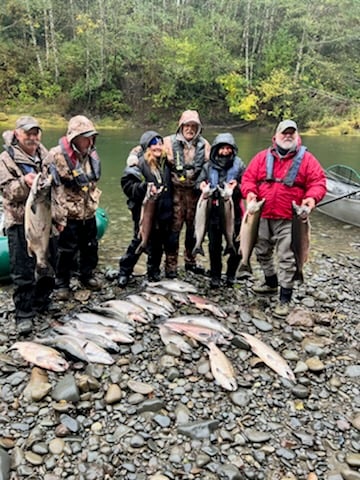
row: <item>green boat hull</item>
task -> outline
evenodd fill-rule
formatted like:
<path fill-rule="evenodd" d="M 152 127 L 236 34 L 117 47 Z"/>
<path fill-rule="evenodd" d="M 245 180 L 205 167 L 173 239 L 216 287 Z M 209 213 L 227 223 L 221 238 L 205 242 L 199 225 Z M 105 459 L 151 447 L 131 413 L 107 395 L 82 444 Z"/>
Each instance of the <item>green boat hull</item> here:
<path fill-rule="evenodd" d="M 0 282 L 8 281 L 10 278 L 10 265 L 8 244 L 8 240 L 6 236 L 0 236 Z M 97 238 L 101 239 L 107 230 L 109 221 L 107 213 L 104 209 L 99 207 L 96 212 Z"/>

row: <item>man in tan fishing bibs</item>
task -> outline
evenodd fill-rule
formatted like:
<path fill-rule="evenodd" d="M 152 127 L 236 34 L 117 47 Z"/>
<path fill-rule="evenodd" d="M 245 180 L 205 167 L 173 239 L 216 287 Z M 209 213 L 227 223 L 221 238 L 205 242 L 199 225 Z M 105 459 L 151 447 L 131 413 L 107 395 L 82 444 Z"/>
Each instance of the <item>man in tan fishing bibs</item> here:
<path fill-rule="evenodd" d="M 173 222 L 171 238 L 171 253 L 167 254 L 165 265 L 165 273 L 168 278 L 175 278 L 177 274 L 180 235 L 182 227 L 186 225 L 184 254 L 185 270 L 200 274 L 204 274 L 204 269 L 196 264 L 196 259 L 192 252 L 195 245 L 194 222 L 197 202 L 199 193 L 195 186 L 196 181 L 204 163 L 209 160 L 210 150 L 210 143 L 201 136 L 202 126 L 198 112 L 193 110 L 186 110 L 181 115 L 176 133 L 164 138 L 164 144 L 167 154 L 168 161 L 171 166 L 173 189 Z"/>
<path fill-rule="evenodd" d="M 58 300 L 65 300 L 69 298 L 70 292 L 70 282 L 72 274 L 78 266 L 81 284 L 93 290 L 99 290 L 101 286 L 100 281 L 93 275 L 98 262 L 98 249 L 97 230 L 95 213 L 98 207 L 101 192 L 97 187 L 97 183 L 100 178 L 101 170 L 101 165 L 95 146 L 96 137 L 98 133 L 93 124 L 88 118 L 82 115 L 78 115 L 70 118 L 66 135 L 59 140 L 59 145 L 53 148 L 49 152 L 57 168 L 66 195 L 67 221 L 66 227 L 59 237 L 56 270 L 56 292 Z"/>
<path fill-rule="evenodd" d="M 280 300 L 272 313 L 278 317 L 286 317 L 289 312 L 289 306 L 292 296 L 294 283 L 297 278 L 297 262 L 292 246 L 292 234 L 293 202 L 302 207 L 307 207 L 308 214 L 324 196 L 326 192 L 326 179 L 325 174 L 319 162 L 301 143 L 297 125 L 293 120 L 285 120 L 280 122 L 276 130 L 271 147 L 258 153 L 250 162 L 242 178 L 241 188 L 242 194 L 248 204 L 253 201 L 265 199 L 260 220 L 258 240 L 255 246 L 256 255 L 265 276 L 265 283 L 253 286 L 253 291 L 258 294 L 276 294 L 280 285 Z M 279 268 L 275 269 L 274 255 L 276 249 Z"/>

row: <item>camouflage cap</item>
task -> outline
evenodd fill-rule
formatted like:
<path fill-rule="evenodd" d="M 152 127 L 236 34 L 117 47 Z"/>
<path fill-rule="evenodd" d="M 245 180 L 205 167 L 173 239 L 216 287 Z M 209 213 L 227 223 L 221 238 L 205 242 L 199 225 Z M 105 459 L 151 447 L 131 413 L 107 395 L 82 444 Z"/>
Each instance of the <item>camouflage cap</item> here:
<path fill-rule="evenodd" d="M 78 115 L 71 118 L 69 122 L 66 136 L 70 143 L 75 138 L 79 136 L 83 136 L 88 137 L 93 136 L 98 134 L 93 123 L 86 117 L 82 115 Z"/>
<path fill-rule="evenodd" d="M 32 129 L 33 128 L 37 128 L 41 130 L 41 128 L 38 122 L 34 117 L 30 116 L 22 116 L 16 120 L 16 124 L 15 125 L 16 129 L 21 129 L 25 131 L 26 132 Z"/>

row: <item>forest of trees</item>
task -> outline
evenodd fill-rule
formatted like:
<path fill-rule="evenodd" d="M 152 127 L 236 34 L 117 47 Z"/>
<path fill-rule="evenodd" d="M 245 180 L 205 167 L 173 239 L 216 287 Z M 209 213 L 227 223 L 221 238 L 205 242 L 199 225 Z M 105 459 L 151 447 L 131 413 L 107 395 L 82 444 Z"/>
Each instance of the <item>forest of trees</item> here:
<path fill-rule="evenodd" d="M 20 105 L 56 108 L 58 113 L 65 115 L 82 110 L 97 116 L 115 118 L 133 116 L 148 122 L 159 122 L 161 118 L 171 116 L 186 108 L 198 109 L 208 121 L 263 122 L 289 116 L 307 124 L 314 121 L 330 125 L 340 118 L 352 119 L 357 129 L 360 107 L 360 0 L 302 0 L 298 2 L 281 0 L 2 0 L 0 8 L 0 110 L 7 111 Z"/>

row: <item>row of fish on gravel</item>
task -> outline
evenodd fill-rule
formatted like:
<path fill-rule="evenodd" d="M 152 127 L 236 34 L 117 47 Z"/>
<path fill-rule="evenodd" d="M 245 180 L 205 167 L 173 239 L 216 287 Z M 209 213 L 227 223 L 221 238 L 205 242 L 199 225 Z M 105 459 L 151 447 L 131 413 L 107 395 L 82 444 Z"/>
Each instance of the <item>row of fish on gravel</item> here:
<path fill-rule="evenodd" d="M 137 323 L 150 325 L 158 329 L 161 340 L 165 345 L 174 344 L 185 354 L 191 353 L 193 347 L 201 343 L 207 348 L 211 370 L 214 378 L 225 390 L 233 391 L 237 390 L 236 372 L 231 362 L 217 345 L 230 344 L 234 337 L 233 331 L 221 322 L 227 315 L 225 311 L 209 299 L 196 295 L 197 291 L 192 284 L 178 280 L 164 280 L 159 282 L 149 283 L 141 293 L 128 295 L 123 299 L 106 301 L 89 312 L 76 313 L 70 318 L 64 317 L 63 321 L 54 321 L 51 326 L 50 334 L 46 337 L 36 338 L 32 341 L 18 341 L 10 349 L 16 349 L 25 360 L 40 367 L 62 373 L 69 368 L 69 363 L 61 354 L 59 350 L 68 354 L 72 357 L 88 363 L 96 363 L 110 365 L 116 361 L 113 355 L 120 352 L 119 344 L 133 344 Z M 295 382 L 295 376 L 288 364 L 276 351 L 256 337 L 244 332 L 236 332 L 259 358 L 282 377 Z M 182 305 L 191 303 L 196 309 L 209 311 L 213 316 L 195 315 L 187 315 L 173 316 L 176 311 L 174 303 Z"/>

